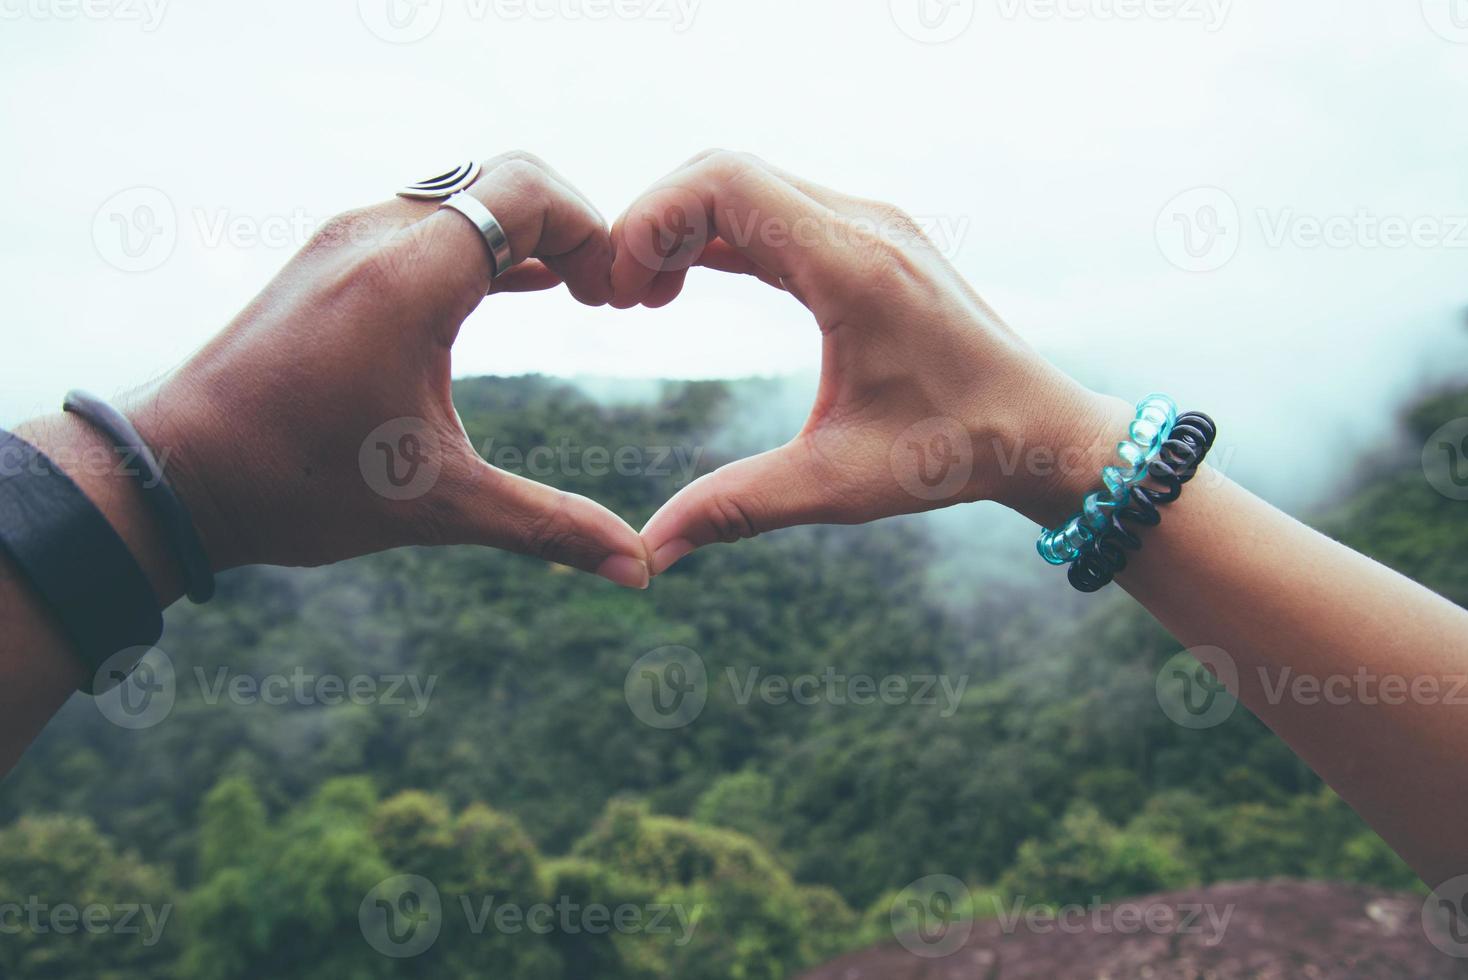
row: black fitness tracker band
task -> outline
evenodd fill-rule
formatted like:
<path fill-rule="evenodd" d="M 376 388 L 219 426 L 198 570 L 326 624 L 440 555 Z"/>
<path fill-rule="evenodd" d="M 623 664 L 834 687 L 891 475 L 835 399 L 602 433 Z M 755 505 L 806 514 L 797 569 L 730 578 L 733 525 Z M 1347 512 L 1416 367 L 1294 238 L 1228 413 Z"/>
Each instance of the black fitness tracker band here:
<path fill-rule="evenodd" d="M 161 465 L 134 426 L 124 415 L 102 400 L 80 390 L 72 390 L 66 395 L 63 410 L 84 419 L 108 437 L 124 461 L 140 468 L 136 475 L 147 505 L 160 524 L 171 551 L 182 568 L 186 594 L 193 603 L 203 604 L 214 596 L 216 586 L 212 567 L 188 510 L 166 479 Z"/>
<path fill-rule="evenodd" d="M 88 671 L 79 689 L 93 695 L 118 684 L 161 635 L 163 624 L 159 601 L 138 562 L 110 523 L 74 481 L 34 446 L 0 428 L 0 546 L 55 615 Z M 118 653 L 135 648 L 138 656 L 127 663 L 109 663 Z M 109 668 L 105 677 L 98 676 L 105 664 Z"/>

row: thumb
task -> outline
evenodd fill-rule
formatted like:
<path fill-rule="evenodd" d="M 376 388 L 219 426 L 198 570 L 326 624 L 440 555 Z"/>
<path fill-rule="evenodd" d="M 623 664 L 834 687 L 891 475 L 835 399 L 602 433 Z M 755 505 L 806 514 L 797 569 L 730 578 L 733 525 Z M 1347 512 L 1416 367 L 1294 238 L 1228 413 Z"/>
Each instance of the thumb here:
<path fill-rule="evenodd" d="M 768 531 L 797 525 L 843 522 L 839 516 L 833 516 L 830 496 L 808 443 L 798 440 L 778 449 L 731 463 L 689 484 L 664 505 L 650 520 L 641 534 L 648 553 L 652 557 L 651 574 L 661 574 L 693 550 L 717 542 L 730 543 Z"/>
<path fill-rule="evenodd" d="M 598 503 L 481 463 L 470 480 L 470 498 L 460 507 L 462 543 L 489 546 L 592 572 L 623 587 L 642 589 L 649 587 L 649 560 L 642 539 L 625 521 Z"/>

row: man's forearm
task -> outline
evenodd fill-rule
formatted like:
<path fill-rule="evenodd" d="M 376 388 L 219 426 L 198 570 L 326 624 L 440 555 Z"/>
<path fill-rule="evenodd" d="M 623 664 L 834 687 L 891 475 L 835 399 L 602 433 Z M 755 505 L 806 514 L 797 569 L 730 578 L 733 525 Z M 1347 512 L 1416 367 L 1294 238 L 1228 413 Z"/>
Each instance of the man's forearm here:
<path fill-rule="evenodd" d="M 37 734 L 83 680 L 84 669 L 59 623 L 13 562 L 0 553 L 0 622 L 7 624 L 0 646 L 0 773 L 8 772 Z M 164 547 L 156 524 L 146 509 L 139 489 L 106 439 L 79 418 L 60 414 L 26 422 L 13 432 L 36 447 L 68 474 L 105 516 L 139 562 L 163 605 L 171 604 L 182 592 L 177 570 Z"/>

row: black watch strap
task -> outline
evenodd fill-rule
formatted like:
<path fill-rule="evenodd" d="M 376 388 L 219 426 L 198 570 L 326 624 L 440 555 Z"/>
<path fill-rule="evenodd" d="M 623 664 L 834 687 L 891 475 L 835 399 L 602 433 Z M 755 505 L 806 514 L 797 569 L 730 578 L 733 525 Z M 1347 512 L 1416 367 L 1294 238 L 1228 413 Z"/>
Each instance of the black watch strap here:
<path fill-rule="evenodd" d="M 159 601 L 140 566 L 117 532 L 81 489 L 43 453 L 10 432 L 0 429 L 0 549 L 8 554 L 53 613 L 73 643 L 87 671 L 80 689 L 96 694 L 121 678 L 97 678 L 104 664 L 124 649 L 153 647 L 161 636 L 163 624 Z M 124 676 L 132 664 L 118 665 Z"/>

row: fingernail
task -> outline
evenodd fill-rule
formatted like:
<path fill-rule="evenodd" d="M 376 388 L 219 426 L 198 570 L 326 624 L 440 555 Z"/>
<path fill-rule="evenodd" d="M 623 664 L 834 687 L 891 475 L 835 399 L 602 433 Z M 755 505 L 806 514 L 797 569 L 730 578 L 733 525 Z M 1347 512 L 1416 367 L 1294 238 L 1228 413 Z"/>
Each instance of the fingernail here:
<path fill-rule="evenodd" d="M 666 571 L 673 565 L 694 550 L 694 546 L 689 540 L 679 538 L 668 542 L 656 550 L 653 560 L 653 574 L 658 575 Z"/>
<path fill-rule="evenodd" d="M 644 590 L 649 587 L 650 577 L 648 566 L 644 561 L 621 555 L 614 555 L 605 560 L 597 570 L 597 575 L 618 585 L 631 589 Z"/>

